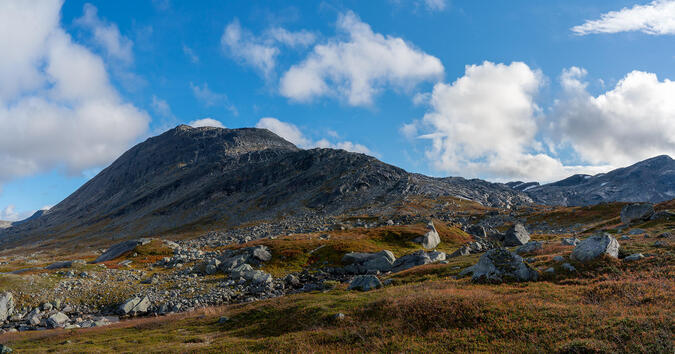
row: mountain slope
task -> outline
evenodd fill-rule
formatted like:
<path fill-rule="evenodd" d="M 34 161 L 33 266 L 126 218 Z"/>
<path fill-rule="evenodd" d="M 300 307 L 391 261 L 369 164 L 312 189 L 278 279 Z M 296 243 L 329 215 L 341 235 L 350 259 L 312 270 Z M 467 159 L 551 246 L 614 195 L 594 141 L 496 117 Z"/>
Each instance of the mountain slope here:
<path fill-rule="evenodd" d="M 636 163 L 631 166 L 614 170 L 610 172 L 593 176 L 587 175 L 574 175 L 558 182 L 521 189 L 531 197 L 537 203 L 552 205 L 577 206 L 615 201 L 634 202 L 638 201 L 655 203 L 675 198 L 675 160 L 666 155 L 662 155 Z M 517 184 L 513 186 L 521 186 Z"/>
<path fill-rule="evenodd" d="M 532 203 L 530 198 L 501 184 L 458 178 L 434 178 L 410 173 L 366 155 L 331 149 L 302 150 L 267 130 L 249 129 L 194 128 L 180 126 L 159 136 L 151 138 L 129 150 L 111 165 L 63 201 L 41 216 L 19 223 L 4 231 L 0 239 L 6 242 L 40 238 L 80 240 L 95 237 L 119 238 L 161 234 L 193 225 L 231 227 L 258 220 L 273 220 L 282 217 L 303 217 L 315 215 L 339 215 L 359 212 L 366 213 L 374 207 L 380 213 L 410 195 L 438 196 L 449 195 L 477 201 L 485 205 L 505 207 Z"/>

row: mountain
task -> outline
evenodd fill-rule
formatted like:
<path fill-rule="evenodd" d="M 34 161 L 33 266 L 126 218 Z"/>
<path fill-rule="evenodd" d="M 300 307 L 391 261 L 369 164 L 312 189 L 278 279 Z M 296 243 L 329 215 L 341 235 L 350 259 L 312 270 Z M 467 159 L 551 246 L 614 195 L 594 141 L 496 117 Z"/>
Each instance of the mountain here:
<path fill-rule="evenodd" d="M 397 204 L 414 195 L 431 197 L 454 196 L 501 208 L 533 203 L 529 197 L 502 184 L 459 178 L 435 178 L 410 173 L 366 155 L 333 149 L 302 150 L 268 130 L 249 128 L 239 129 L 197 128 L 181 125 L 135 146 L 71 195 L 44 214 L 14 225 L 0 234 L 0 241 L 8 242 L 31 239 L 65 239 L 75 241 L 96 237 L 120 238 L 162 234 L 195 226 L 232 227 L 263 220 L 321 215 L 356 215 L 393 212 Z"/>
<path fill-rule="evenodd" d="M 12 226 L 12 222 L 8 221 L 6 221 L 0 220 L 0 229 L 3 229 L 8 228 Z"/>
<path fill-rule="evenodd" d="M 521 188 L 522 182 L 513 183 L 509 186 L 515 189 L 527 193 L 536 203 L 551 205 L 576 206 L 596 204 L 602 202 L 650 202 L 655 203 L 675 199 L 675 160 L 665 154 L 636 163 L 631 166 L 614 170 L 610 172 L 593 176 L 589 175 L 577 174 L 557 182 L 544 185 L 531 184 L 525 188 Z"/>

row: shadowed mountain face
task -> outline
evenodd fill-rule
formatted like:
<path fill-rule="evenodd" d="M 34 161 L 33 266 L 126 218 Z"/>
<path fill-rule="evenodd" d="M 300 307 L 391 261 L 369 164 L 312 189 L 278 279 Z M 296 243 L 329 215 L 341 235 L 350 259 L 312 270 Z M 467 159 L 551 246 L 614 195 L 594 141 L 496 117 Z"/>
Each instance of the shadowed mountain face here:
<path fill-rule="evenodd" d="M 524 194 L 500 184 L 460 178 L 433 178 L 407 172 L 366 155 L 331 149 L 302 150 L 267 130 L 251 129 L 192 128 L 188 126 L 180 126 L 133 147 L 107 168 L 49 211 L 4 230 L 0 240 L 14 242 L 25 240 L 64 238 L 75 240 L 97 237 L 119 238 L 161 234 L 194 225 L 230 227 L 257 220 L 274 220 L 284 216 L 338 215 L 353 213 L 387 212 L 409 195 L 438 196 L 457 196 L 491 206 L 506 207 L 531 203 L 531 199 Z"/>
<path fill-rule="evenodd" d="M 635 164 L 631 166 L 614 170 L 610 172 L 593 176 L 587 175 L 574 175 L 563 180 L 553 183 L 540 186 L 528 186 L 524 188 L 518 188 L 526 184 L 513 183 L 512 187 L 525 192 L 536 202 L 542 204 L 572 206 L 589 205 L 604 202 L 622 201 L 627 202 L 661 202 L 675 198 L 675 160 L 666 155 L 661 155 Z"/>

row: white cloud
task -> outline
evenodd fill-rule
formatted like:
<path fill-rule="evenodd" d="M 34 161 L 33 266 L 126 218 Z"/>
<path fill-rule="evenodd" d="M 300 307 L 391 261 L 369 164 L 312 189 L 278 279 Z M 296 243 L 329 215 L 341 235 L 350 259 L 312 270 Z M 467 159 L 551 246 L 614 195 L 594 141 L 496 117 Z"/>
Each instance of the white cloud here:
<path fill-rule="evenodd" d="M 185 45 L 183 45 L 183 52 L 190 60 L 193 64 L 195 64 L 199 63 L 200 60 L 198 56 L 192 49 Z"/>
<path fill-rule="evenodd" d="M 142 134 L 147 130 L 149 118 L 147 114 L 122 100 L 110 82 L 102 60 L 86 48 L 73 42 L 71 38 L 59 25 L 61 1 L 17 1 L 0 1 L 0 54 L 0 118 L 0 182 L 62 166 L 72 173 L 78 173 L 85 169 L 107 164 L 122 153 Z"/>
<path fill-rule="evenodd" d="M 675 155 L 675 82 L 668 80 L 659 81 L 656 74 L 638 71 L 629 72 L 614 88 L 595 97 L 588 93 L 586 89 L 587 83 L 583 81 L 586 71 L 579 68 L 573 67 L 562 72 L 561 83 L 566 95 L 556 103 L 555 112 L 557 123 L 554 130 L 560 132 L 562 140 L 570 144 L 583 160 L 596 164 L 607 163 L 616 166 L 624 166 L 651 157 L 662 154 Z"/>
<path fill-rule="evenodd" d="M 16 221 L 20 220 L 19 215 L 19 213 L 15 210 L 15 206 L 13 205 L 8 205 L 7 207 L 2 210 L 0 210 L 0 220 L 5 221 Z"/>
<path fill-rule="evenodd" d="M 307 138 L 297 126 L 291 123 L 281 121 L 275 118 L 269 117 L 261 118 L 255 127 L 267 129 L 301 148 L 313 148 L 317 147 L 324 148 L 331 148 L 342 149 L 348 151 L 362 153 L 372 155 L 376 155 L 372 151 L 362 144 L 354 143 L 350 141 L 339 141 L 334 143 L 325 138 L 317 141 Z M 329 131 L 329 135 L 332 137 L 337 137 L 337 133 Z"/>
<path fill-rule="evenodd" d="M 191 81 L 190 86 L 196 99 L 198 100 L 207 107 L 222 105 L 226 107 L 234 116 L 238 116 L 238 111 L 236 107 L 230 103 L 228 98 L 226 94 L 222 93 L 218 93 L 214 92 L 209 88 L 207 83 L 204 83 L 201 87 L 196 85 L 195 86 Z"/>
<path fill-rule="evenodd" d="M 435 86 L 430 99 L 431 111 L 424 115 L 422 120 L 402 126 L 400 130 L 403 135 L 410 137 L 417 135 L 418 129 L 426 133 L 417 137 L 431 141 L 431 146 L 425 153 L 434 168 L 450 174 L 499 180 L 523 179 L 528 180 L 550 181 L 566 177 L 571 174 L 606 171 L 607 166 L 567 166 L 546 152 L 542 143 L 538 139 L 541 111 L 535 102 L 535 97 L 545 80 L 542 74 L 521 62 L 515 62 L 508 65 L 486 62 L 479 65 L 468 65 L 464 75 L 451 84 L 440 83 Z"/>
<path fill-rule="evenodd" d="M 424 2 L 427 8 L 432 11 L 441 11 L 445 9 L 447 5 L 446 0 L 424 0 Z"/>
<path fill-rule="evenodd" d="M 83 16 L 75 20 L 75 23 L 88 29 L 92 32 L 93 40 L 105 51 L 108 56 L 127 63 L 133 62 L 132 41 L 121 34 L 116 24 L 112 23 L 107 23 L 99 18 L 97 12 L 97 8 L 88 3 L 84 5 L 84 12 Z"/>
<path fill-rule="evenodd" d="M 279 43 L 281 43 L 290 47 L 305 47 L 310 45 L 315 42 L 316 36 L 314 33 L 304 30 L 292 32 L 280 27 L 275 27 L 270 29 L 266 32 L 267 37 Z"/>
<path fill-rule="evenodd" d="M 369 25 L 363 22 L 351 11 L 338 17 L 337 28 L 341 35 L 346 35 L 346 39 L 335 38 L 324 44 L 318 44 L 304 61 L 291 67 L 282 77 L 280 83 L 280 94 L 295 101 L 306 102 L 321 96 L 335 96 L 343 98 L 351 105 L 357 106 L 370 105 L 375 95 L 381 90 L 387 87 L 408 89 L 423 81 L 440 79 L 445 71 L 439 59 L 423 52 L 401 38 L 374 33 Z"/>
<path fill-rule="evenodd" d="M 662 35 L 675 34 L 675 1 L 671 0 L 657 0 L 645 5 L 636 5 L 631 8 L 624 8 L 618 11 L 612 11 L 601 15 L 600 19 L 596 20 L 590 20 L 581 25 L 573 27 L 572 31 L 579 35 L 585 35 L 593 33 L 614 33 L 630 31 L 640 31 L 648 34 L 657 35 Z"/>
<path fill-rule="evenodd" d="M 256 124 L 256 128 L 263 128 L 271 131 L 288 141 L 300 147 L 306 148 L 311 146 L 312 144 L 311 140 L 306 138 L 297 126 L 291 123 L 284 122 L 272 117 L 266 117 L 259 120 L 260 121 Z"/>
<path fill-rule="evenodd" d="M 188 123 L 188 125 L 189 125 L 195 128 L 200 127 L 211 127 L 222 128 L 226 128 L 220 121 L 210 118 L 202 118 L 204 119 L 195 120 Z"/>

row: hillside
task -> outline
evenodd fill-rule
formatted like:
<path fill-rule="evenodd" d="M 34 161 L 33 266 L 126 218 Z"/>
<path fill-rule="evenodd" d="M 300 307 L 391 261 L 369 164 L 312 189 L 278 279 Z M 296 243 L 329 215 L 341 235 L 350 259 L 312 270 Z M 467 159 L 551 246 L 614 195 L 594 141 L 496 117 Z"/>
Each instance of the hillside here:
<path fill-rule="evenodd" d="M 302 150 L 267 130 L 248 128 L 242 129 L 196 128 L 182 125 L 135 146 L 63 201 L 45 213 L 16 224 L 0 234 L 0 238 L 5 245 L 34 241 L 74 243 L 94 239 L 108 240 L 184 231 L 229 228 L 253 222 L 312 218 L 317 215 L 393 214 L 397 204 L 412 196 L 440 197 L 453 196 L 478 202 L 486 206 L 505 208 L 530 204 L 530 198 L 501 184 L 458 178 L 434 178 L 410 173 L 366 155 L 331 149 Z"/>

